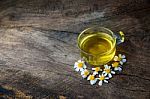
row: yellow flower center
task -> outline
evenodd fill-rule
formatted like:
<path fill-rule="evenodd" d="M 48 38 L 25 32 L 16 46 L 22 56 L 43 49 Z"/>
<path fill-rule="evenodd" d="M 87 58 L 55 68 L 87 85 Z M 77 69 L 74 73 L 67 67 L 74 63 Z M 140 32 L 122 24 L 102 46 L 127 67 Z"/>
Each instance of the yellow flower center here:
<path fill-rule="evenodd" d="M 84 75 L 86 75 L 86 77 L 89 73 L 90 72 L 86 70 L 85 72 L 84 70 Z"/>
<path fill-rule="evenodd" d="M 95 79 L 94 75 L 90 75 L 90 78 L 88 79 L 93 80 Z"/>
<path fill-rule="evenodd" d="M 123 59 L 120 57 L 118 57 L 118 61 L 121 61 Z"/>
<path fill-rule="evenodd" d="M 104 80 L 105 78 L 106 77 L 102 76 L 98 79 L 100 80 Z"/>
<path fill-rule="evenodd" d="M 107 73 L 110 73 L 112 71 L 109 69 L 105 69 L 106 74 Z"/>
<path fill-rule="evenodd" d="M 100 71 L 100 67 L 96 67 L 95 70 L 96 72 Z"/>
<path fill-rule="evenodd" d="M 79 62 L 81 63 L 78 63 L 78 68 L 82 68 L 83 67 L 83 63 Z"/>
<path fill-rule="evenodd" d="M 118 67 L 119 66 L 119 62 L 114 62 L 112 65 L 112 67 Z"/>

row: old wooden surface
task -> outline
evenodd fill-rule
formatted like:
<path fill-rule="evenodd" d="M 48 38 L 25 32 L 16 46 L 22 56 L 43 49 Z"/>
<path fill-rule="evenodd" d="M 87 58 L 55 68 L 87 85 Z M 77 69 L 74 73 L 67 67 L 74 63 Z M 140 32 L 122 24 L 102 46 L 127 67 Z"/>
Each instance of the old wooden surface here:
<path fill-rule="evenodd" d="M 150 99 L 150 29 L 150 4 L 149 0 L 1 0 L 0 3 L 0 81 L 1 89 L 11 90 L 19 90 L 24 96 L 34 97 L 35 99 L 50 98 L 62 98 L 66 97 L 71 99 L 75 98 L 84 99 Z M 91 86 L 88 81 L 82 79 L 79 73 L 75 72 L 73 68 L 74 63 L 79 57 L 79 51 L 76 45 L 76 40 L 79 32 L 86 28 L 94 25 L 107 27 L 116 32 L 120 30 L 124 31 L 125 35 L 125 43 L 118 47 L 119 52 L 126 54 L 128 62 L 123 68 L 123 72 L 119 75 L 114 76 L 111 80 L 109 84 L 104 84 L 101 88 L 97 85 Z M 10 97 L 15 94 L 13 92 Z"/>

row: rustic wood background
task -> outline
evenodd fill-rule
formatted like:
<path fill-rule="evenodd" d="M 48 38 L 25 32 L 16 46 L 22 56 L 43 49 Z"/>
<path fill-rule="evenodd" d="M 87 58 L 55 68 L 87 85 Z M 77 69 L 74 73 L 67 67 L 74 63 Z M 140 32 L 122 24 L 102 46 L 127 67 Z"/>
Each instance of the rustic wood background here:
<path fill-rule="evenodd" d="M 17 97 L 40 99 L 63 99 L 67 98 L 72 99 L 139 99 L 150 99 L 150 0 L 0 0 L 0 92 L 0 96 L 2 99 L 6 99 L 20 93 Z M 82 79 L 79 73 L 75 72 L 73 68 L 74 62 L 79 59 L 79 51 L 77 47 L 76 40 L 79 33 L 87 27 L 96 26 L 103 26 L 109 28 L 115 32 L 122 30 L 125 34 L 125 43 L 121 45 L 117 48 L 119 52 L 124 53 L 127 57 L 128 62 L 124 65 L 122 73 L 113 77 L 109 84 L 105 84 L 100 87 L 97 85 L 91 86 L 88 81 Z"/>

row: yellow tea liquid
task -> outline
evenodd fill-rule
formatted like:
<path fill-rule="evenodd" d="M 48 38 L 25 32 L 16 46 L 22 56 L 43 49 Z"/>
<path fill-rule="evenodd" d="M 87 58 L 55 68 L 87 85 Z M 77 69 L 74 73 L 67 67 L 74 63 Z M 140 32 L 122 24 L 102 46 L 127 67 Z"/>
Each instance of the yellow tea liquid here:
<path fill-rule="evenodd" d="M 113 45 L 114 41 L 112 37 L 108 34 L 104 33 L 92 33 L 94 34 L 90 34 L 83 38 L 81 41 L 79 45 L 80 47 L 84 52 L 81 52 L 81 57 L 84 57 L 88 63 L 90 63 L 92 65 L 103 65 L 110 61 L 114 57 L 116 50 L 114 46 Z M 85 52 L 87 53 L 84 53 Z"/>

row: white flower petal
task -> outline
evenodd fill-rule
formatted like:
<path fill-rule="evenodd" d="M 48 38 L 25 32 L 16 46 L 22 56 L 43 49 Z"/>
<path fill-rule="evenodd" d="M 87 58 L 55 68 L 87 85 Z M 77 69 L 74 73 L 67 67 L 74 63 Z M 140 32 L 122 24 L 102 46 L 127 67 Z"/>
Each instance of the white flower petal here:
<path fill-rule="evenodd" d="M 123 63 L 124 62 L 120 61 L 120 64 L 123 65 Z"/>
<path fill-rule="evenodd" d="M 94 84 L 92 79 L 91 81 L 90 79 L 90 84 L 93 85 Z"/>
<path fill-rule="evenodd" d="M 100 75 L 103 76 L 104 76 L 104 74 Z"/>
<path fill-rule="evenodd" d="M 115 72 L 113 71 L 110 72 L 113 74 L 115 74 Z"/>
<path fill-rule="evenodd" d="M 105 64 L 104 67 L 109 65 Z"/>
<path fill-rule="evenodd" d="M 102 85 L 102 81 L 99 81 L 98 85 L 99 84 L 101 87 Z"/>
<path fill-rule="evenodd" d="M 84 75 L 85 70 L 81 72 L 81 75 Z"/>
<path fill-rule="evenodd" d="M 97 80 L 99 80 L 99 78 L 94 78 Z"/>
<path fill-rule="evenodd" d="M 122 68 L 120 67 L 117 68 L 119 69 L 117 70 L 122 71 Z"/>
<path fill-rule="evenodd" d="M 105 79 L 109 79 L 109 77 L 105 77 Z"/>
<path fill-rule="evenodd" d="M 96 83 L 97 79 L 93 80 L 90 81 L 91 85 L 94 85 Z"/>
<path fill-rule="evenodd" d="M 103 81 L 106 83 L 108 83 L 108 81 L 106 80 Z"/>
<path fill-rule="evenodd" d="M 97 79 L 92 80 L 94 81 L 94 85 L 97 81 Z"/>
<path fill-rule="evenodd" d="M 105 73 L 104 76 L 107 76 L 107 73 Z"/>
<path fill-rule="evenodd" d="M 101 77 L 101 75 L 98 76 Z"/>
<path fill-rule="evenodd" d="M 81 73 L 83 71 L 85 70 L 82 68 L 80 68 Z"/>
<path fill-rule="evenodd" d="M 88 76 L 87 80 L 90 80 L 90 76 Z"/>
<path fill-rule="evenodd" d="M 98 74 L 98 72 L 94 71 L 93 74 L 94 75 Z"/>
<path fill-rule="evenodd" d="M 74 68 L 78 68 L 75 66 L 74 64 Z"/>
<path fill-rule="evenodd" d="M 125 58 L 125 55 L 122 55 L 122 58 Z"/>
<path fill-rule="evenodd" d="M 108 65 L 104 65 L 104 66 L 107 70 L 108 66 Z"/>
<path fill-rule="evenodd" d="M 118 54 L 119 58 L 122 58 L 122 55 L 120 53 L 119 56 Z"/>
<path fill-rule="evenodd" d="M 85 78 L 88 76 L 84 75 L 81 77 Z"/>
<path fill-rule="evenodd" d="M 112 76 L 110 72 L 108 75 L 109 78 L 112 78 Z"/>
<path fill-rule="evenodd" d="M 78 61 L 77 63 L 76 61 L 74 65 L 78 65 Z"/>
<path fill-rule="evenodd" d="M 122 59 L 122 62 L 125 63 L 126 61 L 126 59 Z"/>
<path fill-rule="evenodd" d="M 75 61 L 74 68 L 76 68 L 78 64 L 77 61 L 76 63 Z"/>
<path fill-rule="evenodd" d="M 78 60 L 78 62 L 82 62 L 83 64 L 83 61 L 82 60 Z"/>
<path fill-rule="evenodd" d="M 92 70 L 95 70 L 95 68 L 92 68 Z"/>
<path fill-rule="evenodd" d="M 115 56 L 114 59 L 114 61 L 118 61 L 118 56 Z"/>
<path fill-rule="evenodd" d="M 85 64 L 84 64 L 83 68 L 86 69 L 87 68 Z"/>
<path fill-rule="evenodd" d="M 112 66 L 108 66 L 108 69 L 112 68 L 110 67 Z"/>
<path fill-rule="evenodd" d="M 119 69 L 116 67 L 113 69 L 116 71 Z"/>
<path fill-rule="evenodd" d="M 101 73 L 105 74 L 107 72 L 104 71 Z"/>
<path fill-rule="evenodd" d="M 76 70 L 78 73 L 79 69 L 80 68 L 75 68 L 75 72 Z"/>

